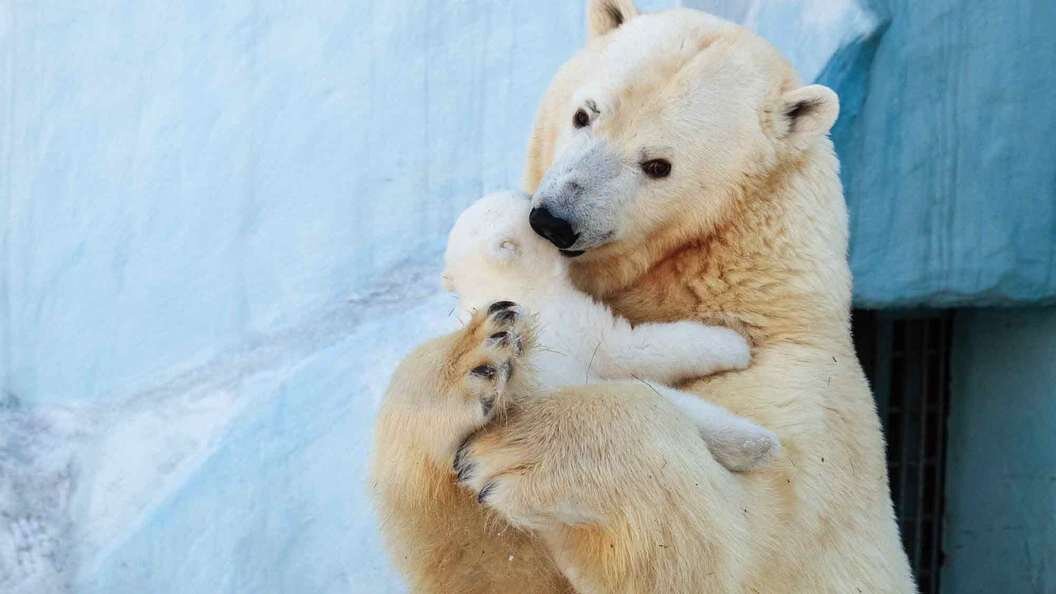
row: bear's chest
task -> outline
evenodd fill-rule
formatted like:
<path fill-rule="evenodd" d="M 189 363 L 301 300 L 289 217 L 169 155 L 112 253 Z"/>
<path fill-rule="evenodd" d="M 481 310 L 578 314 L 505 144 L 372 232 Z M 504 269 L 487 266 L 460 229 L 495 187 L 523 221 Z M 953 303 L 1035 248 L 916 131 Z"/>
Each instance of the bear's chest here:
<path fill-rule="evenodd" d="M 608 296 L 604 300 L 616 313 L 634 324 L 649 322 L 667 322 L 708 317 L 712 310 L 705 295 L 683 279 L 670 279 L 669 283 L 640 283 Z"/>

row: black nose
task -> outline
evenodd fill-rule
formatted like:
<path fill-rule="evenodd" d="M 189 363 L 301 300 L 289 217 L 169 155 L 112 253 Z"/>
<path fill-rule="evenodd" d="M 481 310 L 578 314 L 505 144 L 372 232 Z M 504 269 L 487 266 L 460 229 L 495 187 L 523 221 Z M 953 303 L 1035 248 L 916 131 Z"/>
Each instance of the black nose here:
<path fill-rule="evenodd" d="M 559 248 L 564 249 L 573 245 L 578 238 L 578 234 L 574 233 L 570 223 L 553 215 L 546 207 L 539 207 L 531 209 L 529 220 L 532 229 L 539 235 L 545 238 Z"/>

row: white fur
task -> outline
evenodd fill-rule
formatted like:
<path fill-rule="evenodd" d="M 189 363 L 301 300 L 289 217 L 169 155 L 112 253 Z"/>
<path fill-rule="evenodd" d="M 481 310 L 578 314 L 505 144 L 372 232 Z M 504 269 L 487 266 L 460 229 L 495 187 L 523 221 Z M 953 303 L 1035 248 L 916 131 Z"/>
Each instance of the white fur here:
<path fill-rule="evenodd" d="M 451 232 L 445 259 L 445 285 L 458 294 L 464 318 L 498 300 L 512 300 L 536 315 L 539 337 L 532 363 L 541 387 L 546 391 L 563 387 L 625 379 L 642 380 L 683 412 L 697 427 L 716 459 L 730 470 L 746 471 L 766 461 L 780 450 L 775 434 L 718 406 L 665 385 L 709 375 L 719 371 L 746 368 L 751 356 L 745 339 L 730 329 L 688 321 L 642 324 L 635 327 L 586 294 L 574 288 L 568 276 L 566 261 L 553 246 L 534 234 L 528 224 L 529 198 L 522 194 L 507 192 L 487 195 L 462 213 Z"/>

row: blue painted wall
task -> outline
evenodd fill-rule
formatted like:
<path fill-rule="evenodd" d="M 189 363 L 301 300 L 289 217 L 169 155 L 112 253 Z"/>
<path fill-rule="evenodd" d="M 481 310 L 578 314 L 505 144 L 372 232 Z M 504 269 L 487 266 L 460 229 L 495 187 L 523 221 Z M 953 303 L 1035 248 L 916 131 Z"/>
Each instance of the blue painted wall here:
<path fill-rule="evenodd" d="M 943 591 L 948 594 L 1044 594 L 1056 591 L 1056 308 L 962 310 L 955 321 L 949 425 L 944 548 L 947 558 L 942 574 Z"/>
<path fill-rule="evenodd" d="M 1056 111 L 1052 107 L 1056 98 L 1056 2 L 1045 0 L 950 0 L 923 2 L 907 0 L 873 0 L 868 4 L 884 23 L 878 34 L 846 49 L 821 77 L 839 89 L 845 108 L 835 133 L 851 215 L 852 250 L 856 302 L 863 306 L 882 307 L 913 305 L 1025 304 L 1056 301 Z"/>

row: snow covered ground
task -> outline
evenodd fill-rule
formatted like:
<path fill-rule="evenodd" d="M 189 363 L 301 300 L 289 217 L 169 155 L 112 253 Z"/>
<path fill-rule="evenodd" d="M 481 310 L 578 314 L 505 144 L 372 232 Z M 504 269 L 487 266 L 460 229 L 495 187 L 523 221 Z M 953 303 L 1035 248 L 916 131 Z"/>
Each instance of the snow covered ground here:
<path fill-rule="evenodd" d="M 380 549 L 364 481 L 374 412 L 393 366 L 415 343 L 452 327 L 453 300 L 440 290 L 437 276 L 443 237 L 460 208 L 487 190 L 516 186 L 534 108 L 555 68 L 581 43 L 582 4 L 522 2 L 231 2 L 17 1 L 0 5 L 0 195 L 2 212 L 0 314 L 0 593 L 402 592 Z M 866 34 L 875 21 L 850 0 L 686 2 L 751 24 L 783 46 L 812 79 L 837 49 Z"/>

